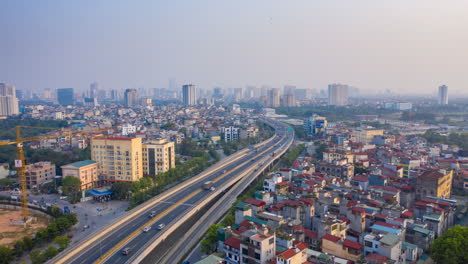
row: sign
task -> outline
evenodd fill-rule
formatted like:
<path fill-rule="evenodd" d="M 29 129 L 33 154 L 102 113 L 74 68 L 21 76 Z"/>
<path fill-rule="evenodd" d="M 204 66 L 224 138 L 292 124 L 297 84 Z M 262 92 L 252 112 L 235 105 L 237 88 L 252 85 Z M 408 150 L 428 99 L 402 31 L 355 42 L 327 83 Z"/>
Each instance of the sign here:
<path fill-rule="evenodd" d="M 15 160 L 15 167 L 17 168 L 21 168 L 22 166 L 22 161 L 20 160 Z"/>

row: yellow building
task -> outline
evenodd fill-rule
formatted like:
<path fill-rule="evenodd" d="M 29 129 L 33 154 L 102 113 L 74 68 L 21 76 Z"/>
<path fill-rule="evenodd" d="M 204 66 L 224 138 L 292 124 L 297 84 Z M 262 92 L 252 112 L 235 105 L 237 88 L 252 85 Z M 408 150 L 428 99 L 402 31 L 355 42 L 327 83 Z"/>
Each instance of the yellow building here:
<path fill-rule="evenodd" d="M 156 175 L 167 171 L 172 168 L 175 168 L 175 147 L 174 142 L 169 141 L 169 142 L 165 139 L 159 139 L 148 142 L 142 145 L 143 161 L 143 173 L 146 175 Z"/>
<path fill-rule="evenodd" d="M 97 186 L 98 180 L 98 174 L 99 172 L 98 167 L 98 163 L 92 160 L 84 160 L 86 161 L 81 161 L 61 166 L 62 170 L 62 174 L 64 177 L 71 176 L 79 178 L 81 182 L 81 190 L 90 190 Z"/>
<path fill-rule="evenodd" d="M 142 142 L 141 138 L 121 137 L 96 137 L 91 139 L 91 154 L 92 160 L 98 162 L 100 169 L 100 180 L 107 182 L 125 181 L 130 182 L 138 180 L 143 177 L 142 154 Z"/>
<path fill-rule="evenodd" d="M 355 261 L 359 260 L 362 256 L 362 250 L 363 246 L 360 243 L 353 241 L 347 239 L 343 240 L 339 237 L 328 234 L 321 237 L 322 241 L 321 248 L 322 252 L 330 254 L 338 257 L 343 258 L 350 260 Z"/>
<path fill-rule="evenodd" d="M 416 187 L 415 185 L 416 193 L 416 200 L 423 199 L 427 196 L 442 198 L 450 198 L 453 178 L 453 171 L 451 170 L 439 169 L 441 170 L 435 170 L 427 171 L 423 173 L 416 178 Z"/>
<path fill-rule="evenodd" d="M 355 139 L 355 141 L 361 143 L 368 144 L 372 142 L 375 136 L 381 136 L 384 134 L 384 130 L 380 129 L 358 127 L 360 128 L 356 128 L 356 129 L 352 134 Z"/>

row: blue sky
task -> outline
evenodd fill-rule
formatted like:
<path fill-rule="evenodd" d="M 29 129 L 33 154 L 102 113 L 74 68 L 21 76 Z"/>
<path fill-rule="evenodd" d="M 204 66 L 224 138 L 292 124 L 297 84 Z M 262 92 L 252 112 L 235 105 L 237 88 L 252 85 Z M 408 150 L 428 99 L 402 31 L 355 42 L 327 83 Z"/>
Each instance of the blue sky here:
<path fill-rule="evenodd" d="M 370 91 L 390 90 L 403 93 L 435 93 L 438 85 L 446 83 L 451 91 L 468 93 L 468 1 L 408 0 L 307 0 L 299 1 L 249 0 L 145 1 L 95 0 L 65 1 L 3 0 L 0 4 L 0 81 L 16 85 L 18 89 L 40 90 L 48 88 L 72 87 L 79 90 L 88 88 L 91 82 L 98 81 L 104 89 L 122 89 L 136 87 L 168 87 L 168 78 L 175 77 L 178 84 L 191 83 L 204 88 L 221 87 L 242 87 L 246 85 L 281 87 L 287 83 L 306 88 L 324 89 L 328 83 L 343 82 Z"/>

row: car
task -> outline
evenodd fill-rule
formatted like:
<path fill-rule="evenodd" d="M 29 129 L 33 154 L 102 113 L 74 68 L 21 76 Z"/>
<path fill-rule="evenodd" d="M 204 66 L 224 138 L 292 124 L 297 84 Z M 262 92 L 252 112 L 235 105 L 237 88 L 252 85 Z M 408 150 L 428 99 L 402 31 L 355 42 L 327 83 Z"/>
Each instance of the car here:
<path fill-rule="evenodd" d="M 157 228 L 157 229 L 161 230 L 166 226 L 164 225 L 166 224 L 162 223 L 158 225 Z"/>
<path fill-rule="evenodd" d="M 156 216 L 156 211 L 151 211 L 149 215 L 150 218 L 154 218 L 152 217 Z"/>
<path fill-rule="evenodd" d="M 215 191 L 216 190 L 215 187 L 211 187 L 210 190 L 211 191 Z"/>
<path fill-rule="evenodd" d="M 67 196 L 60 196 L 60 200 L 66 200 L 67 198 Z"/>
<path fill-rule="evenodd" d="M 127 255 L 131 252 L 131 248 L 129 247 L 125 248 L 122 250 L 122 255 Z"/>
<path fill-rule="evenodd" d="M 150 226 L 148 226 L 144 228 L 143 231 L 144 233 L 145 231 L 145 233 L 150 231 L 152 227 Z"/>

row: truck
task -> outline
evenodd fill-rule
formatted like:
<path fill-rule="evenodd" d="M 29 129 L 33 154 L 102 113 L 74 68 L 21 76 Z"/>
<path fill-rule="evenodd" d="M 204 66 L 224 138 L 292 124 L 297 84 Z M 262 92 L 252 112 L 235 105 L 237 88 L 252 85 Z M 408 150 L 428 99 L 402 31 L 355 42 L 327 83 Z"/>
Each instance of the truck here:
<path fill-rule="evenodd" d="M 208 181 L 204 183 L 202 187 L 202 188 L 206 190 L 211 190 L 209 189 L 213 186 L 213 182 L 212 181 Z"/>

